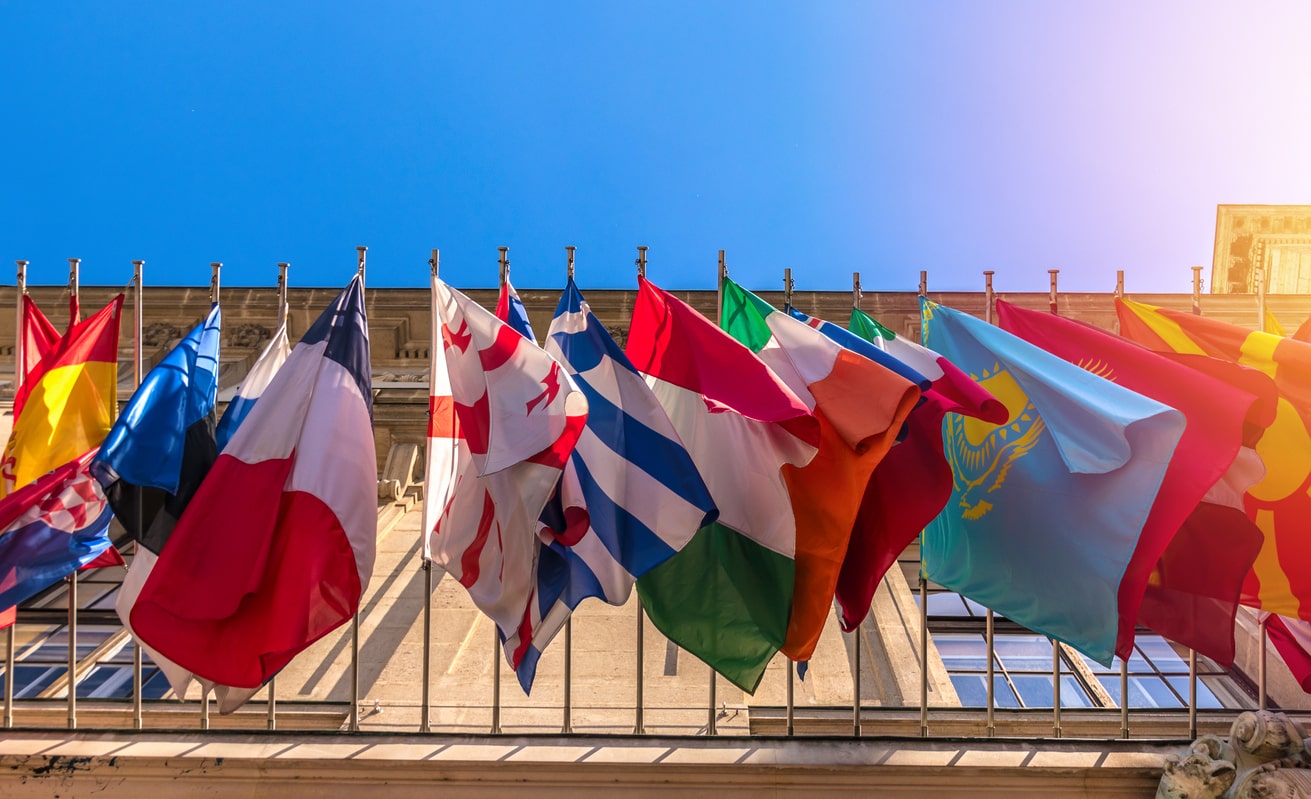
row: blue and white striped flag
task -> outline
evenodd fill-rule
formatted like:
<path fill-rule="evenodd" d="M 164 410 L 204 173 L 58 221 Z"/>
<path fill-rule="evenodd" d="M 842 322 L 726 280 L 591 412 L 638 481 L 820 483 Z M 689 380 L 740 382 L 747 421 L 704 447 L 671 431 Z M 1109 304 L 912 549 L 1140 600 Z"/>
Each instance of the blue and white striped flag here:
<path fill-rule="evenodd" d="M 561 479 L 560 504 L 553 503 L 557 518 L 542 526 L 537 588 L 519 635 L 529 638 L 526 652 L 516 672 L 525 691 L 530 690 L 540 654 L 582 600 L 594 596 L 617 606 L 627 601 L 636 578 L 678 552 L 699 529 L 719 515 L 707 488 L 667 416 L 647 384 L 590 309 L 572 279 L 564 290 L 544 346 L 566 369 L 589 401 L 588 421 Z"/>

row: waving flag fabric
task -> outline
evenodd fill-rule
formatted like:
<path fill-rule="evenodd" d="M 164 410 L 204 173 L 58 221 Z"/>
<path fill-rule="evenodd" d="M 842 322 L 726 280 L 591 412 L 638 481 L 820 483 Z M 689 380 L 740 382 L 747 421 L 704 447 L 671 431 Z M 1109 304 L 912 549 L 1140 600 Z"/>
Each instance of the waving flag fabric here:
<path fill-rule="evenodd" d="M 30 379 L 31 373 L 45 356 L 53 350 L 61 337 L 55 326 L 36 304 L 28 294 L 24 293 L 22 297 L 23 314 L 22 325 L 22 332 L 24 343 L 22 369 L 26 380 Z"/>
<path fill-rule="evenodd" d="M 148 373 L 115 424 L 90 469 L 104 489 L 115 515 L 137 542 L 135 556 L 116 598 L 116 611 L 126 629 L 141 642 L 130 616 L 146 581 L 173 532 L 176 523 L 217 457 L 214 435 L 222 312 L 216 304 L 206 319 L 195 328 Z M 164 673 L 177 697 L 184 697 L 193 675 L 147 645 L 147 652 Z"/>
<path fill-rule="evenodd" d="M 894 359 L 923 376 L 923 401 L 908 415 L 905 439 L 892 449 L 876 468 L 867 485 L 841 572 L 836 593 L 843 630 L 852 631 L 867 615 L 877 586 L 886 572 L 926 526 L 942 510 L 952 493 L 952 472 L 943 451 L 942 420 L 948 412 L 999 424 L 1008 420 L 1005 407 L 975 381 L 937 353 L 903 337 L 898 336 L 855 307 L 851 310 L 850 332 L 793 311 L 793 315 L 846 345 L 851 338 L 865 346 L 861 353 L 871 349 Z M 839 339 L 836 330 L 847 336 Z"/>
<path fill-rule="evenodd" d="M 25 382 L 14 397 L 15 421 L 6 449 L 3 467 L 6 491 L 21 487 L 62 465 L 77 459 L 102 443 L 110 429 L 117 411 L 117 375 L 118 337 L 123 296 L 119 295 L 93 317 L 73 325 L 64 336 L 55 341 L 28 373 Z M 48 333 L 36 333 L 30 327 L 27 336 L 29 342 Z"/>
<path fill-rule="evenodd" d="M 538 519 L 584 426 L 588 404 L 556 361 L 525 337 L 434 276 L 432 280 L 433 328 L 429 433 L 425 511 L 425 554 L 465 586 L 476 606 L 494 621 L 507 645 L 507 659 L 516 668 L 525 656 L 532 637 L 519 631 L 532 620 L 529 612 L 536 583 Z"/>
<path fill-rule="evenodd" d="M 500 288 L 495 316 L 519 332 L 529 340 L 536 344 L 536 339 L 531 326 L 526 309 L 514 288 L 507 278 Z"/>
<path fill-rule="evenodd" d="M 784 653 L 793 660 L 809 661 L 831 609 L 838 577 L 870 475 L 894 443 L 904 421 L 921 396 L 918 387 L 904 377 L 842 347 L 812 327 L 776 309 L 729 279 L 723 280 L 721 327 L 755 353 L 807 406 L 819 422 L 821 436 L 817 455 L 803 467 L 784 466 L 782 470 L 796 526 L 795 588 Z"/>
<path fill-rule="evenodd" d="M 1311 318 L 1307 318 L 1297 329 L 1291 337 L 1296 340 L 1311 343 Z"/>
<path fill-rule="evenodd" d="M 527 692 L 541 653 L 583 598 L 594 597 L 615 605 L 626 603 L 636 579 L 680 550 L 703 525 L 713 521 L 717 513 L 703 480 L 654 394 L 591 310 L 572 279 L 562 295 L 547 337 L 545 349 L 565 367 L 588 400 L 588 420 L 561 479 L 561 518 L 551 520 L 539 556 L 537 585 L 531 609 L 531 644 L 516 671 Z"/>
<path fill-rule="evenodd" d="M 970 373 L 1008 407 L 1010 421 L 1000 426 L 954 415 L 946 418 L 944 438 L 954 477 L 952 500 L 923 533 L 922 559 L 926 577 L 1001 613 L 1017 623 L 1069 644 L 1109 666 L 1117 643 L 1120 586 L 1185 423 L 1183 414 L 1066 362 L 980 320 L 920 298 L 926 345 Z"/>
<path fill-rule="evenodd" d="M 1274 421 L 1255 447 L 1265 466 L 1265 477 L 1245 493 L 1245 506 L 1264 535 L 1264 542 L 1245 586 L 1243 602 L 1280 615 L 1311 619 L 1311 476 L 1311 344 L 1155 306 L 1116 299 L 1121 334 L 1154 349 L 1212 356 L 1261 371 L 1273 379 L 1280 395 Z"/>
<path fill-rule="evenodd" d="M 254 365 L 243 380 L 218 423 L 216 433 L 217 446 L 220 451 L 224 449 L 235 431 L 248 414 L 290 354 L 285 313 L 282 321 Z"/>
<path fill-rule="evenodd" d="M 176 526 L 130 615 L 140 638 L 168 658 L 207 680 L 241 689 L 258 688 L 301 651 L 351 618 L 372 575 L 376 536 L 376 459 L 372 430 L 372 400 L 367 321 L 361 279 L 357 276 L 313 323 L 222 452 Z"/>
<path fill-rule="evenodd" d="M 652 621 L 666 636 L 748 692 L 754 691 L 769 661 L 786 642 L 794 588 L 797 529 L 783 467 L 803 467 L 815 457 L 820 441 L 819 424 L 801 399 L 755 355 L 681 301 L 641 278 L 625 353 L 654 392 L 707 485 L 720 514 L 717 521 L 701 528 L 681 551 L 637 580 L 638 593 Z"/>
<path fill-rule="evenodd" d="M 1079 367 L 1177 409 L 1186 417 L 1187 425 L 1168 468 L 1119 590 L 1120 622 L 1116 654 L 1127 659 L 1132 652 L 1135 626 L 1140 622 L 1159 633 L 1228 665 L 1234 658 L 1234 621 L 1243 581 L 1259 549 L 1263 535 L 1241 510 L 1215 503 L 1198 506 L 1232 466 L 1242 447 L 1245 423 L 1261 398 L 1093 326 L 1046 313 L 1023 309 L 999 300 L 996 307 L 1001 328 Z M 1203 560 L 1212 565 L 1203 571 L 1160 568 L 1162 558 L 1178 534 L 1183 551 L 1204 548 Z M 1200 577 L 1209 578 L 1202 594 L 1191 590 Z"/>
<path fill-rule="evenodd" d="M 88 473 L 87 468 L 94 454 L 94 450 L 24 486 L 0 501 L 0 609 L 14 606 L 61 578 L 94 561 L 110 547 L 108 529 L 112 514 L 98 483 Z"/>

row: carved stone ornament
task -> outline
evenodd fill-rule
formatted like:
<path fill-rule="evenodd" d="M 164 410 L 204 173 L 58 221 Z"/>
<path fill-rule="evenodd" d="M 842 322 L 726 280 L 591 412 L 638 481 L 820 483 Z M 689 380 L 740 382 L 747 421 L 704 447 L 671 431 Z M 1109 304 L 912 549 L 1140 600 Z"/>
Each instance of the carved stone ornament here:
<path fill-rule="evenodd" d="M 1265 711 L 1241 713 L 1231 727 L 1228 742 L 1210 734 L 1199 737 L 1183 755 L 1168 755 L 1157 793 L 1158 799 L 1311 799 L 1311 743 L 1301 726 L 1284 714 Z"/>
<path fill-rule="evenodd" d="M 233 327 L 228 334 L 227 345 L 234 347 L 256 347 L 270 338 L 271 334 L 268 328 L 262 325 L 253 323 L 243 323 Z"/>
<path fill-rule="evenodd" d="M 156 322 L 143 326 L 142 335 L 142 340 L 145 345 L 158 347 L 167 344 L 172 341 L 179 339 L 183 336 L 183 331 L 179 326 L 164 322 Z"/>

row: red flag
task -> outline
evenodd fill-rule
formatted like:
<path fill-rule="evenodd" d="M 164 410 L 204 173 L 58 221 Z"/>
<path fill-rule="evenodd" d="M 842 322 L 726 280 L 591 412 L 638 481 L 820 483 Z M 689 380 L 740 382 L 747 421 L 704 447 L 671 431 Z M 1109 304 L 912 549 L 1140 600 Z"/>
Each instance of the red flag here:
<path fill-rule="evenodd" d="M 1267 617 L 1267 634 L 1286 665 L 1304 692 L 1311 693 L 1311 623 L 1298 619 L 1291 619 L 1270 613 Z"/>
<path fill-rule="evenodd" d="M 1127 659 L 1132 650 L 1135 626 L 1140 621 L 1167 637 L 1185 644 L 1225 664 L 1232 663 L 1234 654 L 1233 623 L 1245 576 L 1259 551 L 1262 535 L 1246 514 L 1224 502 L 1202 502 L 1235 462 L 1243 443 L 1244 425 L 1253 410 L 1261 408 L 1259 396 L 1177 363 L 1091 325 L 997 301 L 1000 327 L 1080 367 L 1183 412 L 1188 425 L 1176 449 L 1118 591 L 1119 627 L 1115 654 Z M 1178 533 L 1184 537 L 1163 561 Z M 1249 475 L 1248 486 L 1261 475 Z M 1234 492 L 1240 497 L 1246 485 Z"/>

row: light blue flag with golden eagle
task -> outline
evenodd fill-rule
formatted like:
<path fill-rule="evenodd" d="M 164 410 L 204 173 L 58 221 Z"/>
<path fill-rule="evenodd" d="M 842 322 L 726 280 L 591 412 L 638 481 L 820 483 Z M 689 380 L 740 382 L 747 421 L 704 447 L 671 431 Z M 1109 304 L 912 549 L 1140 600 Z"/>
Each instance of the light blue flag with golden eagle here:
<path fill-rule="evenodd" d="M 947 357 L 1007 406 L 1010 420 L 1002 426 L 950 413 L 944 421 L 944 447 L 953 472 L 953 495 L 944 510 L 923 532 L 922 559 L 926 578 L 970 598 L 1028 628 L 1067 643 L 1107 666 L 1112 660 L 1118 628 L 1118 589 L 1185 423 L 1182 413 L 1065 361 L 981 320 L 921 298 L 924 345 Z"/>

